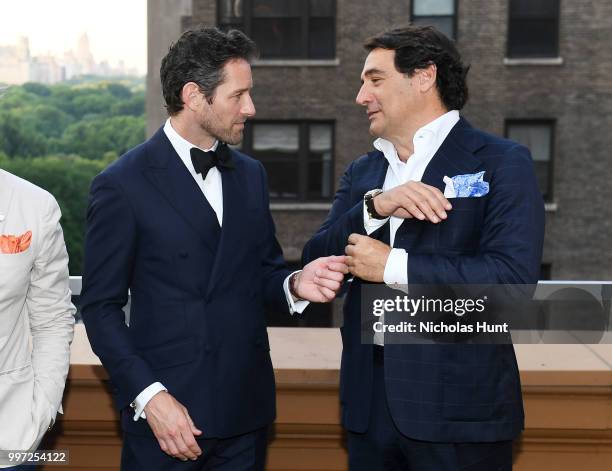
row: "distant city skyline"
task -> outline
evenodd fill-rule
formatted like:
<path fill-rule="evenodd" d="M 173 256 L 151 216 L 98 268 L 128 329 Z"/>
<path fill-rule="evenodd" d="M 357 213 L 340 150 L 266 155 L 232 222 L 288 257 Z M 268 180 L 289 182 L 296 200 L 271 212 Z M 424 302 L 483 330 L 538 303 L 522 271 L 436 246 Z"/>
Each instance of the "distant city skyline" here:
<path fill-rule="evenodd" d="M 127 69 L 135 68 L 141 76 L 146 74 L 147 67 L 147 0 L 106 0 L 99 2 L 88 0 L 5 0 L 0 5 L 0 46 L 13 46 L 19 42 L 21 37 L 28 37 L 31 56 L 47 56 L 62 57 L 68 51 L 73 50 L 84 33 L 88 35 L 92 56 L 97 63 L 107 62 L 114 68 L 122 61 Z"/>
<path fill-rule="evenodd" d="M 16 45 L 0 46 L 0 83 L 13 84 L 17 85 L 29 82 L 37 82 L 47 84 L 52 84 L 88 75 L 104 77 L 133 76 L 141 75 L 135 67 L 131 68 L 126 66 L 122 59 L 114 66 L 107 61 L 96 61 L 91 51 L 91 47 L 87 33 L 83 33 L 79 38 L 75 47 L 67 51 L 62 55 L 51 54 L 43 55 L 34 55 L 31 51 L 28 37 L 20 37 Z"/>

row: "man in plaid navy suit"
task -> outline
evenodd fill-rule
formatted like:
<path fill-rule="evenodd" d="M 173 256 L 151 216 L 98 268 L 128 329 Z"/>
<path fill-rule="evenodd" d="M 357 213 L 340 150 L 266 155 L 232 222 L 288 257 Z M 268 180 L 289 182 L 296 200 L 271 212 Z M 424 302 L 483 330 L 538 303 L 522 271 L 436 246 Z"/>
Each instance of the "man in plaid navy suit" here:
<path fill-rule="evenodd" d="M 396 286 L 466 284 L 532 284 L 538 281 L 544 230 L 544 208 L 528 148 L 477 130 L 458 114 L 468 97 L 466 81 L 467 69 L 453 43 L 433 27 L 412 26 L 383 33 L 366 41 L 367 56 L 361 77 L 362 85 L 356 100 L 367 112 L 376 150 L 353 161 L 345 172 L 328 218 L 304 248 L 303 261 L 346 252 L 353 279 L 345 302 L 341 378 L 342 421 L 348 432 L 350 470 L 507 470 L 512 468 L 512 442 L 522 431 L 524 420 L 519 373 L 512 345 L 468 345 L 464 344 L 410 345 L 385 344 L 384 337 L 374 335 L 374 345 L 361 344 L 360 289 L 364 282 Z"/>

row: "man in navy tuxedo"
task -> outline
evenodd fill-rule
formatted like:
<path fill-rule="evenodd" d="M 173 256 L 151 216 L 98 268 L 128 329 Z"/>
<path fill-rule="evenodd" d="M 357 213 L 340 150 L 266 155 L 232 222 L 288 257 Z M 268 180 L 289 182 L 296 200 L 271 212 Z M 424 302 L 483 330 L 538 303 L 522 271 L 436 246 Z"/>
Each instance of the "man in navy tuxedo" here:
<path fill-rule="evenodd" d="M 346 252 L 352 278 L 345 303 L 341 376 L 342 421 L 348 432 L 350 470 L 475 470 L 507 470 L 512 468 L 512 442 L 521 432 L 524 420 L 519 373 L 512 345 L 424 344 L 385 344 L 384 335 L 374 335 L 374 345 L 361 344 L 360 289 L 365 282 L 408 288 L 426 285 L 477 284 L 532 284 L 538 281 L 544 230 L 544 208 L 528 148 L 475 129 L 458 113 L 468 98 L 467 69 L 453 43 L 433 27 L 412 26 L 383 33 L 366 41 L 367 56 L 361 76 L 362 85 L 355 101 L 367 111 L 376 150 L 353 161 L 344 174 L 327 220 L 304 248 L 303 261 Z"/>
<path fill-rule="evenodd" d="M 184 33 L 163 59 L 160 72 L 164 97 L 170 118 L 151 139 L 126 153 L 93 180 L 88 211 L 81 310 L 91 345 L 110 375 L 124 432 L 122 463 L 123 470 L 264 470 L 267 427 L 275 418 L 274 381 L 263 304 L 288 311 L 301 311 L 309 301 L 327 302 L 333 299 L 347 270 L 344 256 L 321 258 L 292 274 L 286 269 L 269 208 L 266 174 L 261 163 L 227 147 L 241 142 L 245 121 L 256 113 L 251 97 L 252 80 L 249 62 L 255 52 L 255 44 L 239 31 L 222 32 L 210 27 Z M 122 310 L 131 291 L 129 326 Z"/>

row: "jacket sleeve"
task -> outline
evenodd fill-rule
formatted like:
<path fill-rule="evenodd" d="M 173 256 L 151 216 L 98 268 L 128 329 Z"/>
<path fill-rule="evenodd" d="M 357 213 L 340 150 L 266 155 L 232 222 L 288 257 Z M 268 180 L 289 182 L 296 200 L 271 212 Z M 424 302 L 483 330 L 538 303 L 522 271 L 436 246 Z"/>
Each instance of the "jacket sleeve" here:
<path fill-rule="evenodd" d="M 32 337 L 32 363 L 36 381 L 52 409 L 52 419 L 61 407 L 61 402 L 70 361 L 70 345 L 73 340 L 75 307 L 71 304 L 71 293 L 69 287 L 68 256 L 65 245 L 60 220 L 61 214 L 59 206 L 53 197 L 49 194 L 41 225 L 41 245 L 30 275 L 30 283 L 26 299 Z"/>
<path fill-rule="evenodd" d="M 94 178 L 91 188 L 87 217 L 82 294 L 81 299 L 81 312 L 91 346 L 108 372 L 112 382 L 118 390 L 118 405 L 120 409 L 126 406 L 143 390 L 158 379 L 146 361 L 140 356 L 131 339 L 122 308 L 126 305 L 137 245 L 137 222 L 129 202 L 122 190 L 107 174 L 103 173 Z"/>
<path fill-rule="evenodd" d="M 325 221 L 312 238 L 308 241 L 303 250 L 302 259 L 304 264 L 323 256 L 344 255 L 349 235 L 355 233 L 367 235 L 364 225 L 363 214 L 363 202 L 361 194 L 357 202 L 353 202 L 353 172 L 355 164 L 354 162 L 349 165 L 340 182 L 339 188 L 335 195 L 332 207 Z"/>
<path fill-rule="evenodd" d="M 291 273 L 287 268 L 283 256 L 282 249 L 276 237 L 275 226 L 271 213 L 269 205 L 269 199 L 267 175 L 262 163 L 258 162 L 261 184 L 262 202 L 265 214 L 264 228 L 265 232 L 261 248 L 262 260 L 262 271 L 264 302 L 270 308 L 281 312 L 285 311 L 289 312 L 289 307 L 283 287 L 284 280 Z"/>

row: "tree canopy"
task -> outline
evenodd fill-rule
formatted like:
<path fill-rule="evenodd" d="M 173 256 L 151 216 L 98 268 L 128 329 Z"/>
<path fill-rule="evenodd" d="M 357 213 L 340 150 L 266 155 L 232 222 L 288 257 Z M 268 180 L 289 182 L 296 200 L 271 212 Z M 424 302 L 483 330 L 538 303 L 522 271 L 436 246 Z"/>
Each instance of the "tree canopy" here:
<path fill-rule="evenodd" d="M 0 97 L 0 167 L 45 189 L 55 196 L 62 210 L 62 225 L 70 259 L 70 275 L 81 275 L 82 268 L 85 216 L 89 188 L 92 178 L 119 156 L 145 139 L 145 100 L 143 79 L 116 82 L 89 79 L 83 82 L 58 84 L 49 86 L 37 83 L 29 83 L 19 86 L 10 86 Z"/>

